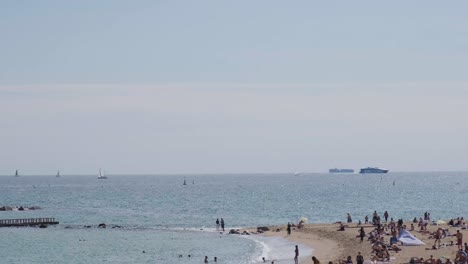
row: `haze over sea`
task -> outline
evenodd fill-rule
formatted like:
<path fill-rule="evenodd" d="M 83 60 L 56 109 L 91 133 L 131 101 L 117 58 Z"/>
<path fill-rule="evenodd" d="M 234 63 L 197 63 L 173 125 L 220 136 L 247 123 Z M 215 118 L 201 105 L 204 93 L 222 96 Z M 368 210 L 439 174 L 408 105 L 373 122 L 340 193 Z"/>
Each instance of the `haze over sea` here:
<path fill-rule="evenodd" d="M 297 223 L 299 218 L 306 217 L 313 223 L 328 223 L 344 220 L 348 211 L 356 222 L 376 210 L 380 213 L 387 210 L 394 219 L 402 218 L 407 221 L 420 216 L 426 211 L 430 212 L 433 220 L 444 219 L 468 215 L 468 172 L 404 172 L 381 175 L 337 174 L 256 174 L 184 175 L 110 175 L 108 180 L 99 180 L 94 176 L 40 176 L 0 177 L 0 206 L 41 206 L 41 210 L 0 212 L 0 219 L 47 217 L 55 217 L 61 224 L 46 229 L 32 228 L 0 228 L 0 242 L 2 246 L 2 263 L 201 263 L 205 255 L 212 259 L 217 255 L 219 263 L 234 264 L 258 263 L 262 257 L 277 259 L 277 263 L 285 263 L 285 259 L 291 260 L 293 256 L 293 244 L 285 239 L 221 234 L 215 231 L 215 218 L 224 218 L 227 229 L 271 225 L 284 225 L 289 221 Z M 314 253 L 309 249 L 302 246 L 303 258 Z M 109 227 L 105 229 L 96 228 L 99 223 L 106 223 Z M 188 185 L 182 185 L 185 178 Z M 111 228 L 117 225 L 123 228 Z"/>

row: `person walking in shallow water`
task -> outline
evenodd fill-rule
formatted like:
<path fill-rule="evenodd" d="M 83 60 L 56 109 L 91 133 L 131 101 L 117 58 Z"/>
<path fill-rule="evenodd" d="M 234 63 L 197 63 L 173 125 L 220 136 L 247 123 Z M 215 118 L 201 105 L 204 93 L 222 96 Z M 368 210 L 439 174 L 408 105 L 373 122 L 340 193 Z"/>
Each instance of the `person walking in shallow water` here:
<path fill-rule="evenodd" d="M 297 244 L 295 247 L 295 257 L 294 258 L 295 264 L 298 264 L 299 251 L 298 246 Z"/>
<path fill-rule="evenodd" d="M 291 225 L 289 221 L 287 227 L 287 232 L 288 236 L 291 235 Z"/>
<path fill-rule="evenodd" d="M 219 218 L 217 218 L 216 221 L 216 230 L 219 230 L 220 225 Z"/>
<path fill-rule="evenodd" d="M 225 230 L 225 224 L 223 218 L 221 218 L 220 222 L 222 231 L 224 232 Z"/>

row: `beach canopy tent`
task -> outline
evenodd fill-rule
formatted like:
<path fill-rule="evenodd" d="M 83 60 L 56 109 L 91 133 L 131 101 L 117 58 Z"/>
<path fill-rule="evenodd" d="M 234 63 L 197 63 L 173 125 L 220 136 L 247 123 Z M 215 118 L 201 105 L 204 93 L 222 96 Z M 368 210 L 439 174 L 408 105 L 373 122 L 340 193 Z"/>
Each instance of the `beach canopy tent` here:
<path fill-rule="evenodd" d="M 401 230 L 398 240 L 399 241 L 405 246 L 414 246 L 425 245 L 425 243 L 415 237 L 409 231 L 402 229 L 404 230 Z"/>

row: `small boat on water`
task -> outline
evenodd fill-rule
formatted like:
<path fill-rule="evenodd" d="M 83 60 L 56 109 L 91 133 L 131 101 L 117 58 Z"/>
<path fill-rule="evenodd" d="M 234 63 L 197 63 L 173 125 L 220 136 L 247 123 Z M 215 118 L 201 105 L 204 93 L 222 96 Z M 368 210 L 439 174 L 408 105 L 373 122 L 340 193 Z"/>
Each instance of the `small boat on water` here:
<path fill-rule="evenodd" d="M 354 169 L 346 169 L 332 168 L 334 169 L 329 169 L 329 173 L 354 173 Z"/>
<path fill-rule="evenodd" d="M 99 168 L 98 179 L 108 179 L 107 176 L 105 176 L 101 168 L 100 170 Z"/>
<path fill-rule="evenodd" d="M 18 170 L 16 170 L 15 173 L 15 177 L 19 177 L 20 176 L 18 172 Z"/>
<path fill-rule="evenodd" d="M 377 174 L 388 173 L 388 171 L 390 170 L 381 168 L 375 167 L 365 167 L 367 168 L 362 168 L 359 173 L 364 174 Z"/>

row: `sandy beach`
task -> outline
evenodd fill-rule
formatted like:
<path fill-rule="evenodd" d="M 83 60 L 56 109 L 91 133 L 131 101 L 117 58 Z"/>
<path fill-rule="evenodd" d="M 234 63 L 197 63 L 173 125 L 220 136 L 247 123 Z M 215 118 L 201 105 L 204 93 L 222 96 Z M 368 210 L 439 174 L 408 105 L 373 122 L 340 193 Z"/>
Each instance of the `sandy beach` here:
<path fill-rule="evenodd" d="M 270 231 L 263 233 L 264 236 L 280 236 L 295 242 L 307 245 L 314 249 L 314 255 L 322 263 L 327 263 L 331 261 L 338 264 L 340 260 L 345 260 L 347 256 L 351 256 L 354 264 L 356 261 L 356 255 L 360 251 L 366 261 L 370 260 L 372 256 L 372 244 L 368 241 L 366 236 L 363 242 L 360 242 L 359 233 L 359 228 L 356 223 L 352 223 L 343 231 L 337 231 L 340 224 L 306 224 L 303 228 L 299 229 L 294 227 L 290 236 L 287 235 L 286 226 L 276 226 L 270 227 Z M 390 255 L 390 263 L 408 263 L 412 256 L 427 260 L 432 254 L 435 259 L 440 258 L 449 258 L 453 261 L 457 251 L 457 240 L 455 236 L 450 236 L 446 237 L 441 240 L 442 247 L 438 249 L 431 249 L 436 239 L 430 238 L 430 234 L 424 234 L 417 231 L 417 222 L 415 225 L 416 230 L 411 232 L 415 237 L 426 243 L 426 245 L 416 246 L 402 246 L 400 242 L 398 245 L 402 250 L 397 252 L 393 251 L 389 251 Z M 456 234 L 458 229 L 463 235 L 463 243 L 466 243 L 468 236 L 468 230 L 444 225 L 428 225 L 426 229 L 430 232 L 436 231 L 439 227 L 448 229 L 451 234 Z M 375 228 L 371 225 L 363 225 L 367 234 Z M 310 257 L 300 263 L 302 264 L 312 264 L 313 262 Z M 385 243 L 389 243 L 391 235 L 384 235 Z M 403 223 L 409 227 L 411 223 Z M 290 258 L 293 259 L 293 252 Z M 449 246 L 443 246 L 445 243 Z M 454 245 L 450 245 L 452 241 Z"/>

